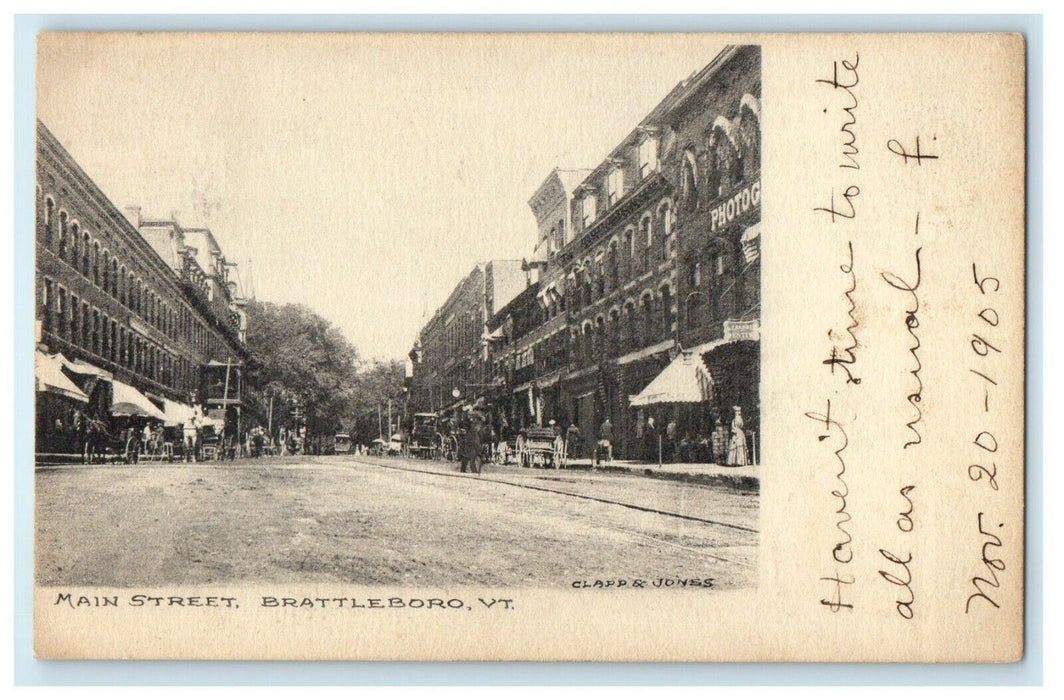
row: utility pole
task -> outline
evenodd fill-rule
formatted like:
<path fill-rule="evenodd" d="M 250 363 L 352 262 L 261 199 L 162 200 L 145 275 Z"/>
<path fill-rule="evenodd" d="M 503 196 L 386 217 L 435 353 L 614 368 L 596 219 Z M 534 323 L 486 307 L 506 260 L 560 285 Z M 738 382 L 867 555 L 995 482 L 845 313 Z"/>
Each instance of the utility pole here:
<path fill-rule="evenodd" d="M 271 436 L 273 435 L 272 426 L 272 421 L 274 401 L 274 396 L 272 392 L 271 392 L 268 411 L 268 431 Z"/>

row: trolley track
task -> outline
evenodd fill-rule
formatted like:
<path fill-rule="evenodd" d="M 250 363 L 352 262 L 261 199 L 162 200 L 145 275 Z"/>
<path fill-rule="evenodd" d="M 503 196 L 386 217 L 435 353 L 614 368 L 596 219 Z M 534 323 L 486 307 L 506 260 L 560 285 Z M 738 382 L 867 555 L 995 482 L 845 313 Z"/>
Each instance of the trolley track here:
<path fill-rule="evenodd" d="M 486 476 L 415 468 L 417 467 L 385 463 L 362 457 L 352 460 L 358 464 L 366 464 L 385 469 L 415 473 L 446 478 L 467 479 L 482 483 L 490 483 L 548 493 L 621 507 L 643 512 L 759 535 L 759 530 L 742 525 L 630 503 L 622 501 L 536 485 Z M 650 538 L 668 545 L 684 548 L 684 546 L 654 538 Z"/>

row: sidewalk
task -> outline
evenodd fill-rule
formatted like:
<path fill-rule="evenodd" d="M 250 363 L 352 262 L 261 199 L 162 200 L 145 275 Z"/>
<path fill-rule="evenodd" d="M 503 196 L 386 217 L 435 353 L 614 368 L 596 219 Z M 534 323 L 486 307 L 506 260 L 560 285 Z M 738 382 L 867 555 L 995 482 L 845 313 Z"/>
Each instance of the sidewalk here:
<path fill-rule="evenodd" d="M 570 459 L 566 461 L 565 469 L 585 470 L 608 473 L 627 473 L 655 478 L 701 483 L 725 485 L 746 490 L 758 490 L 760 481 L 760 465 L 753 465 L 734 467 L 711 464 L 677 463 L 665 463 L 660 466 L 655 463 L 621 460 L 615 460 L 608 465 L 592 466 L 592 459 Z"/>

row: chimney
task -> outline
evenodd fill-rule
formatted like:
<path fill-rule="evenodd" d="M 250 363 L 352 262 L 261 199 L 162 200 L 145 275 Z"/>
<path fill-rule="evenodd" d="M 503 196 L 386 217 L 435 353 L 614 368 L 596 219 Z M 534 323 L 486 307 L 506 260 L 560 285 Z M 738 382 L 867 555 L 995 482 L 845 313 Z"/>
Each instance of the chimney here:
<path fill-rule="evenodd" d="M 128 220 L 132 223 L 135 228 L 139 229 L 141 222 L 141 207 L 137 206 L 130 206 L 125 208 L 125 212 Z"/>

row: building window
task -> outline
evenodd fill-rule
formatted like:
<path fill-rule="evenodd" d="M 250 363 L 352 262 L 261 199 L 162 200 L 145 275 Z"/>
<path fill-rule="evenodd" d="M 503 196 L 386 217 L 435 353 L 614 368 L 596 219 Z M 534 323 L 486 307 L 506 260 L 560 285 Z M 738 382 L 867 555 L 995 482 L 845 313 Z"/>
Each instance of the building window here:
<path fill-rule="evenodd" d="M 89 303 L 85 302 L 82 302 L 81 333 L 81 344 L 83 348 L 88 349 L 90 348 L 90 326 L 91 320 Z"/>
<path fill-rule="evenodd" d="M 79 332 L 80 324 L 80 306 L 78 297 L 72 294 L 70 295 L 70 306 L 71 310 L 70 317 L 70 335 L 69 339 L 72 344 L 76 344 L 80 336 Z"/>
<path fill-rule="evenodd" d="M 618 249 L 616 241 L 610 243 L 608 255 L 609 279 L 610 289 L 613 290 L 619 288 L 619 272 Z"/>
<path fill-rule="evenodd" d="M 627 329 L 625 336 L 626 350 L 632 350 L 636 349 L 638 342 L 638 320 L 635 306 L 632 302 L 628 302 L 625 306 L 625 313 Z"/>
<path fill-rule="evenodd" d="M 98 241 L 93 243 L 92 270 L 92 279 L 95 286 L 100 287 L 100 246 Z"/>
<path fill-rule="evenodd" d="M 701 286 L 702 277 L 701 270 L 701 262 L 696 262 L 691 267 L 691 284 L 693 287 L 697 287 Z"/>
<path fill-rule="evenodd" d="M 581 202 L 582 220 L 584 229 L 588 229 L 595 220 L 597 212 L 596 209 L 597 202 L 594 194 L 586 194 Z"/>
<path fill-rule="evenodd" d="M 67 224 L 68 220 L 66 211 L 60 211 L 59 218 L 60 223 L 58 237 L 58 253 L 61 259 L 65 258 L 67 254 L 68 243 L 67 238 Z"/>
<path fill-rule="evenodd" d="M 116 352 L 117 330 L 117 322 L 111 319 L 110 324 L 109 358 L 111 362 L 116 362 Z"/>
<path fill-rule="evenodd" d="M 82 275 L 87 279 L 91 279 L 91 260 L 92 254 L 91 239 L 88 232 L 84 232 L 82 239 L 82 247 L 81 270 Z"/>
<path fill-rule="evenodd" d="M 668 337 L 672 330 L 673 326 L 673 314 L 671 290 L 667 285 L 661 288 L 661 303 L 662 307 L 661 311 L 662 323 L 662 330 L 661 337 Z"/>
<path fill-rule="evenodd" d="M 41 313 L 42 329 L 47 332 L 51 332 L 53 327 L 52 314 L 53 316 L 53 283 L 49 278 L 44 278 L 42 288 Z"/>
<path fill-rule="evenodd" d="M 697 209 L 698 190 L 697 185 L 697 169 L 695 163 L 695 157 L 693 152 L 689 148 L 684 154 L 681 168 L 681 189 L 684 205 L 689 209 Z"/>
<path fill-rule="evenodd" d="M 640 236 L 642 264 L 642 270 L 644 273 L 650 271 L 651 267 L 651 250 L 653 242 L 652 222 L 651 218 L 648 214 L 640 221 Z"/>
<path fill-rule="evenodd" d="M 615 168 L 609 174 L 607 178 L 608 202 L 608 206 L 612 206 L 616 204 L 623 195 L 623 172 L 621 168 Z"/>
<path fill-rule="evenodd" d="M 654 138 L 647 138 L 639 145 L 639 169 L 640 179 L 644 179 L 658 168 L 658 141 Z"/>
<path fill-rule="evenodd" d="M 66 319 L 67 299 L 67 293 L 65 289 L 60 287 L 58 291 L 56 307 L 57 327 L 57 332 L 60 337 L 67 338 L 67 323 Z"/>
<path fill-rule="evenodd" d="M 54 217 L 55 211 L 55 205 L 54 200 L 50 197 L 46 197 L 44 215 L 44 222 L 46 234 L 46 244 L 49 248 L 55 245 Z"/>
<path fill-rule="evenodd" d="M 101 341 L 100 324 L 100 313 L 95 307 L 92 311 L 91 349 L 93 354 L 100 355 L 101 346 L 100 345 Z"/>
<path fill-rule="evenodd" d="M 69 250 L 70 258 L 68 262 L 77 271 L 80 263 L 80 225 L 76 222 L 72 222 L 70 230 L 70 246 Z"/>

